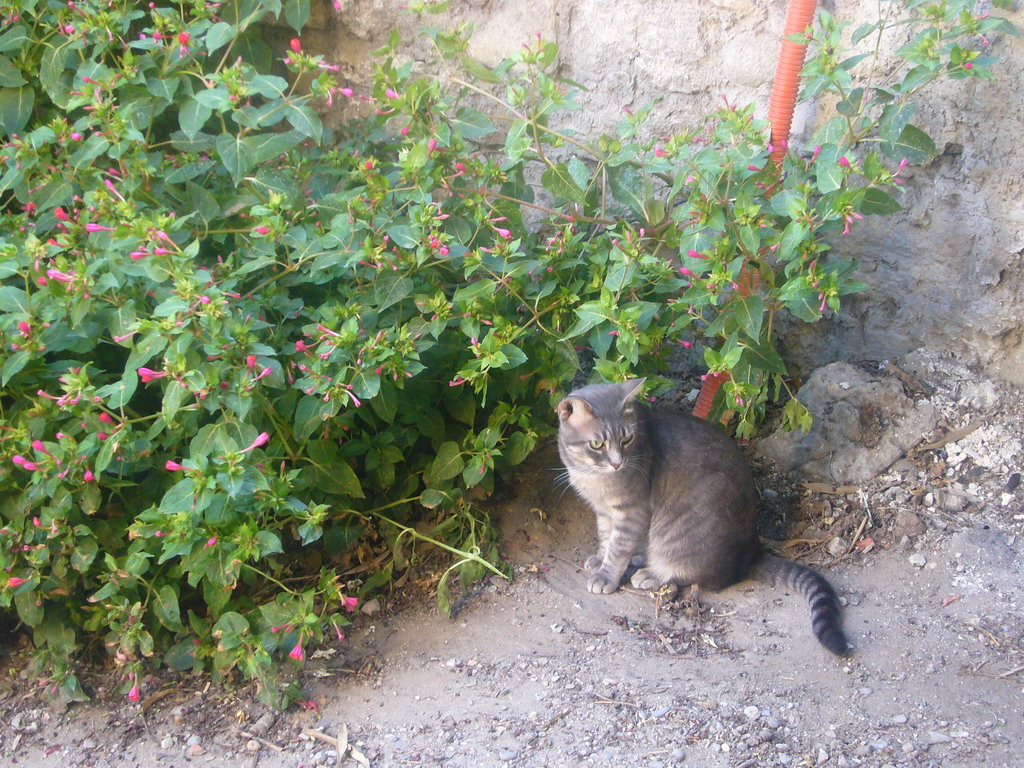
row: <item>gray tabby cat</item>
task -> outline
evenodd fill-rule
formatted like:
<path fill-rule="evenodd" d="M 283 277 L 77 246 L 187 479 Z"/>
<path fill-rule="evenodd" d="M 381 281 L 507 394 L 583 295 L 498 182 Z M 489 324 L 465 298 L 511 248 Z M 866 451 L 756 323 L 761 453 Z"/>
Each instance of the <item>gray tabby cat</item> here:
<path fill-rule="evenodd" d="M 560 422 L 558 446 L 570 483 L 595 511 L 599 538 L 599 551 L 586 561 L 589 591 L 604 594 L 616 592 L 632 559 L 644 563 L 632 578 L 633 587 L 651 591 L 666 585 L 690 585 L 694 595 L 699 590 L 719 590 L 751 576 L 801 592 L 810 604 L 813 630 L 820 642 L 835 655 L 847 655 L 849 647 L 841 626 L 838 599 L 827 579 L 809 567 L 764 553 L 755 532 L 757 493 L 748 464 L 736 444 L 713 424 L 687 415 L 645 408 L 635 401 L 644 379 L 615 384 L 589 385 L 571 393 L 556 407 Z"/>

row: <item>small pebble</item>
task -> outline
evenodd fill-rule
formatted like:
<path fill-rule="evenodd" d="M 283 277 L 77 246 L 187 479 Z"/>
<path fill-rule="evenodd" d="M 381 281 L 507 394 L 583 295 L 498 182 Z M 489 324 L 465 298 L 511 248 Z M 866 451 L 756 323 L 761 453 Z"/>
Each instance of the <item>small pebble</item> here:
<path fill-rule="evenodd" d="M 908 717 L 904 714 L 896 714 L 892 719 L 894 723 L 899 724 L 904 724 L 908 722 Z"/>
<path fill-rule="evenodd" d="M 200 736 L 194 734 L 187 737 L 186 742 L 186 746 L 194 746 L 200 744 L 201 740 Z"/>
<path fill-rule="evenodd" d="M 517 750 L 507 748 L 503 748 L 499 750 L 498 755 L 499 759 L 503 761 L 508 761 L 513 760 L 517 757 L 519 753 Z"/>
<path fill-rule="evenodd" d="M 744 708 L 743 713 L 744 716 L 748 722 L 752 722 L 757 720 L 760 715 L 760 711 L 758 707 L 752 705 Z"/>
<path fill-rule="evenodd" d="M 889 747 L 889 742 L 885 739 L 878 739 L 870 743 L 871 748 L 877 750 L 883 750 Z"/>
<path fill-rule="evenodd" d="M 828 762 L 830 756 L 828 752 L 824 748 L 819 748 L 817 756 L 817 765 L 822 765 Z"/>
<path fill-rule="evenodd" d="M 91 750 L 96 748 L 97 744 L 95 741 L 89 738 L 87 738 L 82 741 L 81 748 L 84 752 L 85 751 Z"/>
<path fill-rule="evenodd" d="M 862 687 L 858 689 L 860 694 L 863 696 L 868 696 L 874 691 L 869 687 Z"/>
<path fill-rule="evenodd" d="M 254 739 L 250 739 L 245 746 L 246 751 L 253 754 L 259 752 L 261 748 L 261 743 Z"/>
<path fill-rule="evenodd" d="M 186 756 L 191 757 L 196 757 L 204 755 L 207 751 L 199 744 L 194 744 L 187 747 L 185 751 Z"/>
<path fill-rule="evenodd" d="M 169 736 L 163 738 L 160 742 L 161 749 L 168 750 L 174 747 L 174 739 Z"/>
<path fill-rule="evenodd" d="M 908 558 L 909 563 L 917 567 L 923 567 L 927 564 L 927 560 L 925 556 L 919 553 L 915 553 Z"/>

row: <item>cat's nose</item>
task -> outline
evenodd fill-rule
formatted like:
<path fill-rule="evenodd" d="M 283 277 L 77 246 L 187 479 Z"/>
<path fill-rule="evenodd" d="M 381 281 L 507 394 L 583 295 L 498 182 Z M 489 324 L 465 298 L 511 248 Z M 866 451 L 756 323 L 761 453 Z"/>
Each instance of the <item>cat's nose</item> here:
<path fill-rule="evenodd" d="M 619 458 L 610 458 L 609 463 L 612 468 L 617 471 L 622 465 L 623 461 Z"/>

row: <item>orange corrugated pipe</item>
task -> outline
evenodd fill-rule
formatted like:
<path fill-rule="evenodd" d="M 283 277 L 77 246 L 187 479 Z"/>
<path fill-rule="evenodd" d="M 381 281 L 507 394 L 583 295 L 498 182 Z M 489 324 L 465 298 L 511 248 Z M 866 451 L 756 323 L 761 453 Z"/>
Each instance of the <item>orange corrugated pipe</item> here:
<path fill-rule="evenodd" d="M 781 165 L 786 152 L 799 85 L 799 74 L 804 64 L 807 45 L 793 42 L 784 37 L 803 33 L 813 21 L 816 8 L 816 0 L 790 0 L 788 7 L 783 39 L 769 105 L 769 119 L 771 126 L 771 142 L 773 146 L 772 158 L 777 166 Z"/>
<path fill-rule="evenodd" d="M 772 160 L 777 167 L 781 166 L 788 148 L 788 142 L 799 86 L 799 74 L 803 67 L 806 51 L 806 45 L 789 41 L 786 37 L 804 32 L 813 21 L 816 8 L 816 0 L 790 0 L 788 7 L 783 39 L 769 105 L 769 119 L 771 127 Z M 718 389 L 729 377 L 728 372 L 708 373 L 704 380 L 692 414 L 707 420 Z M 742 295 L 748 295 L 757 288 L 759 273 L 745 267 L 740 275 L 738 292 Z"/>

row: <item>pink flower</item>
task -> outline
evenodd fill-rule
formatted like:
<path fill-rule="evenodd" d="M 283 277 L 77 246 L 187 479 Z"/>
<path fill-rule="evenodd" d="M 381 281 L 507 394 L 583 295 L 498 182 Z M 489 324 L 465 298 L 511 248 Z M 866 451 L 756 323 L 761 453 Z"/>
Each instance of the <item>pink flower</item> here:
<path fill-rule="evenodd" d="M 964 69 L 968 70 L 972 70 L 973 68 L 973 63 L 971 62 L 965 62 L 963 66 L 964 66 Z"/>
<path fill-rule="evenodd" d="M 340 628 L 336 625 L 334 625 L 334 629 L 339 642 L 344 642 L 345 637 Z"/>
<path fill-rule="evenodd" d="M 686 267 L 679 267 L 679 272 L 683 275 L 692 277 L 696 275 L 690 270 Z"/>
<path fill-rule="evenodd" d="M 141 697 L 140 691 L 138 686 L 136 683 L 131 689 L 128 694 L 128 699 L 134 702 L 139 701 Z"/>
<path fill-rule="evenodd" d="M 37 439 L 32 442 L 32 448 L 36 451 L 42 453 L 46 455 L 50 455 L 42 441 Z"/>
<path fill-rule="evenodd" d="M 432 154 L 436 150 L 437 146 L 437 139 L 432 138 L 428 140 L 428 154 Z"/>
<path fill-rule="evenodd" d="M 347 98 L 353 97 L 354 93 L 353 89 L 345 87 L 345 88 L 338 89 L 340 93 Z"/>
<path fill-rule="evenodd" d="M 111 227 L 107 227 L 93 222 L 88 222 L 85 227 L 86 231 L 91 233 L 98 232 L 108 232 L 115 231 L 115 228 Z"/>
<path fill-rule="evenodd" d="M 498 227 L 494 227 L 497 234 L 506 239 L 511 238 L 511 234 L 510 230 Z"/>
<path fill-rule="evenodd" d="M 13 576 L 9 578 L 8 585 L 11 588 L 15 588 L 26 582 L 26 579 L 19 577 L 13 577 Z"/>
<path fill-rule="evenodd" d="M 242 453 L 246 453 L 269 442 L 269 437 L 268 433 L 264 432 L 259 434 L 249 446 L 242 450 Z"/>
<path fill-rule="evenodd" d="M 98 417 L 101 422 L 108 424 L 114 424 L 112 417 L 106 412 L 102 412 Z"/>
<path fill-rule="evenodd" d="M 838 163 L 840 166 L 848 169 L 851 168 L 851 164 L 846 156 L 841 156 L 838 161 Z"/>
<path fill-rule="evenodd" d="M 172 471 L 180 471 L 187 469 L 182 464 L 175 462 L 171 460 L 167 460 L 165 464 L 165 469 Z"/>
<path fill-rule="evenodd" d="M 78 132 L 74 132 L 70 134 L 70 139 L 73 141 L 80 141 L 82 138 L 82 134 Z"/>
<path fill-rule="evenodd" d="M 137 371 L 139 376 L 143 383 L 149 383 L 155 380 L 162 379 L 169 374 L 165 371 L 160 372 L 144 367 L 137 368 Z"/>
<path fill-rule="evenodd" d="M 19 333 L 22 337 L 27 337 L 31 335 L 31 327 L 29 323 L 23 320 L 19 321 L 17 325 Z"/>
<path fill-rule="evenodd" d="M 398 99 L 399 95 L 394 89 L 388 88 L 385 92 L 386 97 L 391 100 Z"/>
<path fill-rule="evenodd" d="M 253 369 L 256 363 L 256 356 L 251 354 L 246 357 L 246 365 L 249 370 Z"/>
<path fill-rule="evenodd" d="M 289 46 L 292 51 L 296 53 L 300 53 L 302 49 L 301 46 L 301 42 L 298 38 L 294 38 L 289 41 Z"/>
<path fill-rule="evenodd" d="M 266 235 L 271 231 L 266 225 L 261 225 L 255 228 L 254 232 L 260 235 Z"/>
<path fill-rule="evenodd" d="M 60 206 L 54 210 L 54 215 L 59 221 L 66 222 L 70 221 L 70 218 L 66 212 Z"/>
<path fill-rule="evenodd" d="M 204 548 L 209 548 L 215 546 L 218 540 L 218 537 L 214 536 L 210 538 L 206 543 Z"/>
<path fill-rule="evenodd" d="M 297 642 L 289 654 L 290 658 L 300 661 L 304 661 L 304 652 L 302 647 L 301 642 Z"/>
<path fill-rule="evenodd" d="M 67 273 L 54 269 L 48 269 L 46 274 L 49 279 L 64 283 L 70 283 L 74 281 L 75 277 L 74 273 Z"/>
<path fill-rule="evenodd" d="M 355 610 L 358 604 L 359 600 L 357 597 L 342 597 L 342 605 L 346 611 L 351 612 Z"/>
<path fill-rule="evenodd" d="M 15 455 L 12 459 L 12 462 L 16 465 L 27 471 L 35 471 L 39 469 L 39 464 L 35 462 L 32 462 L 19 455 Z"/>
<path fill-rule="evenodd" d="M 657 146 L 654 151 L 655 156 L 661 158 L 668 156 L 668 153 L 662 146 Z"/>
<path fill-rule="evenodd" d="M 86 470 L 84 474 L 84 481 L 88 483 L 95 481 L 95 476 L 91 470 Z"/>

